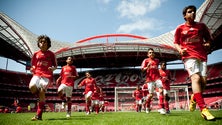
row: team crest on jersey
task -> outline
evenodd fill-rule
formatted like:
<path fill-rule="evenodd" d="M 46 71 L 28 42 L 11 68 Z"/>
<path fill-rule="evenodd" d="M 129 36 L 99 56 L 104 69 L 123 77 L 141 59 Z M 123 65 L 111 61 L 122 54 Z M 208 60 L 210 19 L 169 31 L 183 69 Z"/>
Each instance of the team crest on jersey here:
<path fill-rule="evenodd" d="M 186 30 L 181 32 L 183 33 L 181 34 L 187 34 L 189 32 Z"/>

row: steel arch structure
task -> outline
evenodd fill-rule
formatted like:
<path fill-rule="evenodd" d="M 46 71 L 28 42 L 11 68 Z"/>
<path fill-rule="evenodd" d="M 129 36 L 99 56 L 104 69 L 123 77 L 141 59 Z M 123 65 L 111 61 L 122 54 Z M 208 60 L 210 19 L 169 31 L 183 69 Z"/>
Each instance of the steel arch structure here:
<path fill-rule="evenodd" d="M 112 67 L 129 67 L 139 66 L 143 59 L 147 57 L 147 52 L 148 48 L 153 48 L 156 52 L 157 57 L 161 57 L 161 60 L 165 60 L 170 61 L 178 59 L 178 54 L 176 50 L 171 46 L 166 45 L 159 42 L 159 43 L 155 41 L 150 43 L 146 41 L 149 39 L 145 38 L 145 37 L 128 34 L 107 34 L 103 35 L 95 36 L 81 40 L 76 42 L 74 47 L 69 47 L 63 48 L 60 50 L 56 52 L 56 55 L 58 60 L 58 64 L 60 65 L 64 65 L 65 61 L 68 56 L 72 56 L 75 60 L 75 62 L 79 62 L 74 64 L 80 68 L 91 68 Z M 108 40 L 112 37 L 116 37 L 116 39 L 118 38 L 125 37 L 130 38 L 130 40 L 122 41 L 110 41 Z M 102 42 L 96 40 L 102 38 L 104 38 L 106 42 L 102 41 Z M 95 42 L 88 42 L 92 40 L 95 40 Z M 135 40 L 131 40 L 132 38 L 137 39 Z"/>

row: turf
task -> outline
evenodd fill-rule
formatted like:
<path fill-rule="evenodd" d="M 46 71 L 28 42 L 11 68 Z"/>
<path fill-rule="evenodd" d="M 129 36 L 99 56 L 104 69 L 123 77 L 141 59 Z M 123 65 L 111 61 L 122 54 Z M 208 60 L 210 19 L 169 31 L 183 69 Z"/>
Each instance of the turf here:
<path fill-rule="evenodd" d="M 214 121 L 207 121 L 202 118 L 199 111 L 190 112 L 186 111 L 172 111 L 170 115 L 161 115 L 157 112 L 152 112 L 148 114 L 144 112 L 137 113 L 135 112 L 109 112 L 101 113 L 97 115 L 93 113 L 89 115 L 87 115 L 83 112 L 72 112 L 72 117 L 68 119 L 65 117 L 67 113 L 63 112 L 52 112 L 44 113 L 43 116 L 43 120 L 41 121 L 31 121 L 31 118 L 36 114 L 34 113 L 9 113 L 5 114 L 3 113 L 0 114 L 0 125 L 40 125 L 38 124 L 47 125 L 222 125 L 222 110 L 217 110 L 219 111 L 211 111 L 211 112 L 215 117 L 216 115 L 216 120 Z"/>

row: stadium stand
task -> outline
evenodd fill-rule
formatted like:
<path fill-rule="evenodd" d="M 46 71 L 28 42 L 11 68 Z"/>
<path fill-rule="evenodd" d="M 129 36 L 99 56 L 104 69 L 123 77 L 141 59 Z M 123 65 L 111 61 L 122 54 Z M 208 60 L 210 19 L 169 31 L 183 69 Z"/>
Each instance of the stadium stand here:
<path fill-rule="evenodd" d="M 19 100 L 22 105 L 23 109 L 27 109 L 25 107 L 31 103 L 35 103 L 36 99 L 30 92 L 28 88 L 28 83 L 31 78 L 31 74 L 19 72 L 0 70 L 0 85 L 2 86 L 0 89 L 0 93 L 1 105 L 6 105 L 10 106 L 12 104 L 15 97 L 19 99 Z M 139 70 L 141 69 L 126 69 L 102 70 L 94 70 L 90 72 L 96 80 L 98 85 L 102 87 L 105 96 L 105 100 L 109 102 L 110 109 L 114 109 L 112 104 L 114 103 L 114 88 L 117 86 L 131 86 L 142 85 L 144 82 L 144 77 L 143 73 Z M 208 82 L 204 96 L 207 97 L 207 104 L 212 104 L 218 100 L 222 99 L 222 89 L 221 91 L 222 83 L 222 71 L 220 67 L 222 67 L 222 63 L 217 63 L 219 64 L 209 65 L 209 69 L 210 69 L 208 77 Z M 187 75 L 183 69 L 171 70 L 171 73 L 175 75 L 176 79 L 170 85 L 189 85 L 189 93 L 191 93 L 190 81 L 187 79 Z M 57 88 L 54 83 L 54 85 L 50 86 L 46 93 L 47 99 L 47 103 L 51 110 L 54 111 L 54 104 L 63 102 L 58 98 L 57 93 Z M 75 88 L 73 92 L 72 102 L 75 104 L 84 104 L 84 99 L 82 95 L 84 89 L 77 89 Z M 84 76 L 84 72 L 80 72 L 80 77 L 76 81 L 75 86 L 79 83 Z M 180 100 L 183 101 L 183 93 L 179 94 Z M 59 76 L 56 73 L 54 77 L 55 79 Z M 220 68 L 214 68 L 218 66 Z M 130 97 L 124 97 L 127 98 L 132 98 Z"/>

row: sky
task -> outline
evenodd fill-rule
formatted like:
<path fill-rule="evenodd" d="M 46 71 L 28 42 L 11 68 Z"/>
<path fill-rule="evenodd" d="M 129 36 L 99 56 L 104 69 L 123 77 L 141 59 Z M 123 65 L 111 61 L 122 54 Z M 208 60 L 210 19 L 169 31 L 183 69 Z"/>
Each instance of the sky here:
<path fill-rule="evenodd" d="M 124 33 L 142 36 L 149 38 L 156 37 L 167 32 L 174 30 L 179 24 L 184 23 L 184 20 L 182 14 L 182 9 L 188 5 L 195 5 L 198 9 L 205 0 L 0 0 L 0 12 L 4 13 L 31 32 L 37 35 L 46 34 L 52 39 L 64 42 L 69 42 L 73 43 L 86 38 L 97 35 L 107 34 Z M 222 62 L 222 49 L 209 55 L 209 64 L 218 62 Z M 21 71 L 25 71 L 25 68 L 20 68 L 23 66 L 15 66 L 16 62 L 9 60 L 9 64 L 7 68 Z M 0 57 L 0 68 L 6 68 L 6 59 Z"/>

